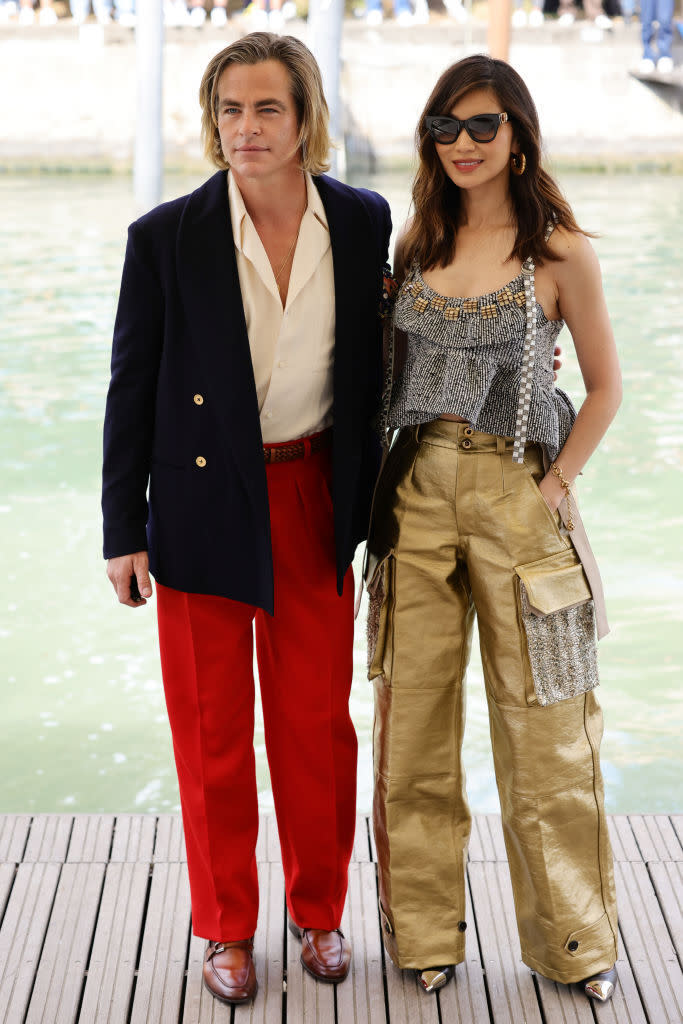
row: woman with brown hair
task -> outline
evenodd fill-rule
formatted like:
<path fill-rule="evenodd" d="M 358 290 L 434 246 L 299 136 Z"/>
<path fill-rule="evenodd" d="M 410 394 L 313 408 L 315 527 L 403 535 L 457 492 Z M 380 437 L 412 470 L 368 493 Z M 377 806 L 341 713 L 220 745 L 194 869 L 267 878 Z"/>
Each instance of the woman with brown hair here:
<path fill-rule="evenodd" d="M 443 72 L 416 128 L 420 162 L 413 188 L 414 214 L 397 241 L 395 267 L 398 282 L 383 415 L 388 434 L 398 430 L 378 483 L 368 549 L 370 675 L 376 690 L 374 819 L 385 947 L 396 966 L 415 969 L 427 992 L 444 985 L 465 956 L 465 862 L 470 826 L 461 759 L 464 712 L 463 684 L 477 614 L 495 767 L 523 959 L 534 971 L 562 983 L 582 982 L 590 998 L 609 999 L 616 983 L 617 927 L 614 881 L 598 755 L 603 721 L 593 688 L 597 685 L 596 638 L 607 631 L 600 580 L 576 507 L 572 484 L 603 437 L 621 401 L 620 374 L 596 256 L 552 178 L 542 169 L 538 116 L 526 86 L 509 64 L 481 55 L 464 59 Z M 587 393 L 578 415 L 568 397 L 553 385 L 553 348 L 564 322 L 572 335 Z"/>

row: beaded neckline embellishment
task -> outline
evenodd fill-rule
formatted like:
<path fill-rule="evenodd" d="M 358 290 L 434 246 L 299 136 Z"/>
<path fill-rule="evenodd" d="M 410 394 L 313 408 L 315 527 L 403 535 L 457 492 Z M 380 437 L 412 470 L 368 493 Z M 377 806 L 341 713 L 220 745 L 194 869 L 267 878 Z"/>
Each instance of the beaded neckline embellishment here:
<path fill-rule="evenodd" d="M 410 276 L 403 285 L 402 290 L 413 297 L 412 309 L 419 314 L 430 310 L 440 314 L 445 322 L 452 322 L 458 319 L 462 313 L 469 314 L 477 314 L 483 319 L 495 319 L 499 314 L 499 310 L 515 305 L 519 308 L 524 308 L 526 301 L 524 287 L 517 287 L 523 280 L 523 271 L 514 279 L 496 292 L 474 298 L 449 298 L 434 291 L 424 280 L 418 266 L 415 265 Z"/>

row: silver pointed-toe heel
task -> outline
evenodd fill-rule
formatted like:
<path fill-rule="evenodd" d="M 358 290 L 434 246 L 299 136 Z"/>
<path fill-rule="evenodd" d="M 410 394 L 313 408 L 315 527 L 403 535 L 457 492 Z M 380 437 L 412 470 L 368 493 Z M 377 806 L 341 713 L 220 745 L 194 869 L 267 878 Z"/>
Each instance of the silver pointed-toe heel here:
<path fill-rule="evenodd" d="M 584 992 L 589 998 L 597 1000 L 601 1002 L 607 1002 L 612 996 L 615 990 L 618 978 L 616 967 L 614 966 L 608 970 L 595 975 L 587 979 L 583 982 Z"/>
<path fill-rule="evenodd" d="M 450 979 L 454 977 L 455 971 L 454 965 L 449 965 L 445 966 L 428 968 L 416 971 L 418 981 L 425 992 L 430 993 L 434 992 L 446 985 Z"/>

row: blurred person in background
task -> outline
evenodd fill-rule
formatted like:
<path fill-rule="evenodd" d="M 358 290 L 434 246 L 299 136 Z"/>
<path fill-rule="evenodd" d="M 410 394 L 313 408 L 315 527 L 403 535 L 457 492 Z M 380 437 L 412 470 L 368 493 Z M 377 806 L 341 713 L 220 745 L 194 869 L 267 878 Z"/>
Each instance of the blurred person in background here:
<path fill-rule="evenodd" d="M 252 0 L 244 5 L 242 15 L 253 30 L 269 30 L 275 32 L 280 32 L 287 21 L 291 20 L 297 16 L 297 9 L 293 0 Z"/>
<path fill-rule="evenodd" d="M 19 24 L 26 25 L 34 24 L 37 20 L 39 24 L 48 26 L 56 24 L 58 19 L 51 0 L 40 0 L 40 6 L 36 20 L 36 12 L 34 8 L 34 0 L 20 0 L 20 6 L 18 18 Z"/>
<path fill-rule="evenodd" d="M 643 53 L 639 68 L 641 73 L 646 74 L 656 71 L 661 74 L 670 74 L 674 68 L 672 52 L 674 0 L 640 0 Z"/>
<path fill-rule="evenodd" d="M 514 4 L 515 8 L 512 14 L 511 22 L 513 27 L 540 27 L 544 22 L 544 16 L 542 7 L 535 2 L 528 14 L 525 8 L 524 0 L 514 0 Z"/>
<path fill-rule="evenodd" d="M 409 26 L 415 24 L 415 15 L 410 0 L 393 0 L 393 16 L 397 24 L 405 26 Z M 374 27 L 381 25 L 384 21 L 384 14 L 382 0 L 367 0 L 365 11 L 365 21 L 369 26 Z"/>
<path fill-rule="evenodd" d="M 426 24 L 429 20 L 429 11 L 426 0 L 416 0 L 414 9 L 411 0 L 392 0 L 394 21 L 399 25 L 407 27 L 417 24 Z M 367 0 L 365 10 L 365 21 L 370 26 L 378 26 L 384 23 L 384 14 L 382 0 Z"/>
<path fill-rule="evenodd" d="M 430 12 L 428 0 L 415 0 L 413 5 L 410 0 L 392 0 L 394 21 L 401 26 L 408 27 L 415 25 L 428 24 L 430 19 Z M 367 24 L 371 26 L 381 25 L 384 21 L 384 13 L 382 0 L 367 0 L 364 11 L 356 12 L 358 16 L 364 16 Z M 469 15 L 461 0 L 443 0 L 448 16 L 461 24 L 467 22 Z"/>
<path fill-rule="evenodd" d="M 636 8 L 636 0 L 619 0 L 619 14 L 620 12 L 625 25 L 630 25 L 633 19 Z"/>
<path fill-rule="evenodd" d="M 189 12 L 189 25 L 199 28 L 205 23 L 207 16 L 207 6 L 204 0 L 191 0 Z M 214 27 L 221 28 L 225 26 L 227 22 L 227 0 L 213 0 L 211 7 L 209 18 L 211 23 Z"/>
<path fill-rule="evenodd" d="M 84 23 L 89 16 L 92 2 L 92 11 L 98 23 L 105 25 L 110 23 L 112 19 L 112 14 L 115 10 L 115 20 L 124 27 L 135 27 L 135 0 L 70 0 L 70 8 L 73 19 L 78 24 Z"/>
<path fill-rule="evenodd" d="M 604 11 L 602 0 L 583 0 L 582 5 L 585 19 L 591 22 L 598 28 L 604 30 L 611 30 L 613 26 L 612 20 Z M 573 0 L 559 0 L 558 13 L 558 25 L 568 27 L 574 24 L 577 14 L 577 8 Z"/>

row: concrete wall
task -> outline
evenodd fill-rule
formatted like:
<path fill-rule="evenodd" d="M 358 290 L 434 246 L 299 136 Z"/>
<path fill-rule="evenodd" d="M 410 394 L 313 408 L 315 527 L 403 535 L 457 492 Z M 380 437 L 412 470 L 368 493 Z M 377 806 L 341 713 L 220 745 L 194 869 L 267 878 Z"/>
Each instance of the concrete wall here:
<path fill-rule="evenodd" d="M 68 21 L 51 28 L 4 26 L 0 29 L 0 169 L 131 169 L 135 126 L 135 68 L 133 32 L 113 25 L 105 29 L 90 23 L 79 30 Z M 548 154 L 555 163 L 592 166 L 663 166 L 683 171 L 683 114 L 628 73 L 640 57 L 639 26 L 618 26 L 610 33 L 580 27 L 581 23 L 565 31 L 550 21 L 540 29 L 514 31 L 510 59 L 528 83 L 539 108 Z M 434 18 L 429 25 L 405 29 L 388 22 L 377 30 L 349 20 L 344 26 L 342 84 L 348 161 L 382 167 L 407 164 L 412 160 L 414 124 L 438 73 L 463 55 L 485 50 L 485 26 L 469 27 Z M 167 169 L 205 169 L 199 142 L 198 84 L 208 59 L 241 32 L 235 21 L 225 30 L 167 29 L 164 72 L 164 132 Z M 306 24 L 294 22 L 291 31 L 306 39 Z M 683 84 L 683 75 L 678 71 L 673 80 Z"/>

